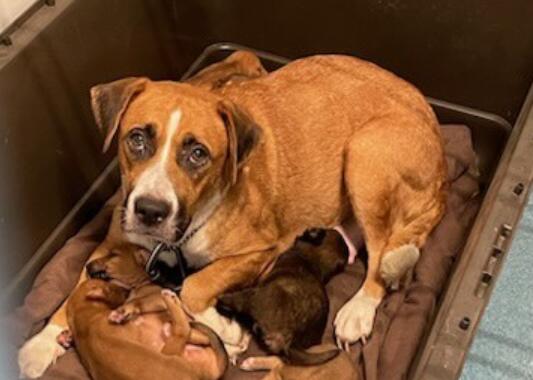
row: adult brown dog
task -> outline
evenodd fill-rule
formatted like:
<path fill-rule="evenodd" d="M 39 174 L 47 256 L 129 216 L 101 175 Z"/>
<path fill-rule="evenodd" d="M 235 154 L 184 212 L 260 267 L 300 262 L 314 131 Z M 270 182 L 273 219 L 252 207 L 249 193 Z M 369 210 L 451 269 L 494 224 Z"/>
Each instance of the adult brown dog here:
<path fill-rule="evenodd" d="M 69 325 L 76 347 L 81 359 L 92 378 L 96 380 L 145 379 L 166 379 L 213 380 L 221 378 L 227 366 L 227 358 L 223 347 L 217 336 L 206 327 L 194 322 L 190 322 L 175 294 L 168 290 L 162 292 L 161 287 L 151 284 L 148 276 L 141 265 L 142 259 L 139 249 L 130 245 L 120 247 L 107 256 L 90 262 L 88 268 L 89 275 L 105 277 L 106 281 L 91 279 L 82 283 L 69 299 L 67 310 Z"/>
<path fill-rule="evenodd" d="M 441 138 L 436 118 L 423 96 L 412 86 L 394 75 L 368 62 L 345 56 L 316 56 L 295 61 L 269 75 L 225 87 L 223 94 L 181 83 L 151 81 L 145 78 L 130 78 L 95 87 L 91 93 L 96 122 L 107 132 L 106 147 L 117 132 L 119 136 L 119 157 L 125 195 L 122 232 L 125 239 L 150 248 L 158 241 L 179 245 L 190 265 L 204 268 L 185 281 L 181 297 L 188 308 L 203 320 L 220 294 L 227 290 L 254 283 L 307 227 L 335 227 L 351 214 L 355 216 L 364 233 L 369 259 L 366 279 L 358 293 L 339 311 L 335 321 L 338 340 L 347 344 L 370 335 L 376 310 L 385 293 L 386 281 L 393 281 L 402 273 L 396 273 L 398 258 L 407 257 L 410 264 L 416 261 L 420 248 L 444 211 L 445 189 L 445 163 Z"/>

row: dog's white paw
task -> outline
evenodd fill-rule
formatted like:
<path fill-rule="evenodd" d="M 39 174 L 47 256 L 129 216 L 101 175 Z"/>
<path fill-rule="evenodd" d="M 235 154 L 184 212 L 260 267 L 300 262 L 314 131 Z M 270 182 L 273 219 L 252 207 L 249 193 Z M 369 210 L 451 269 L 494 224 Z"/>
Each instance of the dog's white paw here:
<path fill-rule="evenodd" d="M 243 337 L 240 342 L 240 343 L 236 345 L 224 343 L 225 349 L 228 356 L 229 361 L 234 365 L 236 365 L 239 357 L 242 354 L 248 349 L 251 339 L 251 335 L 246 332 L 245 331 Z"/>
<path fill-rule="evenodd" d="M 64 354 L 66 350 L 57 342 L 57 336 L 63 332 L 64 327 L 52 324 L 49 324 L 40 332 L 25 343 L 19 351 L 18 356 L 18 361 L 21 378 L 27 378 L 34 379 L 42 376 L 48 367 L 56 361 L 58 357 Z"/>
<path fill-rule="evenodd" d="M 334 322 L 337 345 L 342 349 L 348 350 L 350 344 L 356 342 L 361 339 L 364 343 L 371 333 L 377 308 L 381 300 L 364 294 L 366 293 L 362 289 L 341 308 L 337 314 Z"/>
<path fill-rule="evenodd" d="M 251 337 L 237 322 L 221 315 L 217 311 L 214 307 L 210 307 L 203 312 L 193 316 L 195 320 L 204 324 L 211 328 L 220 338 L 224 344 L 230 360 L 234 363 L 238 356 L 239 355 L 247 350 Z"/>

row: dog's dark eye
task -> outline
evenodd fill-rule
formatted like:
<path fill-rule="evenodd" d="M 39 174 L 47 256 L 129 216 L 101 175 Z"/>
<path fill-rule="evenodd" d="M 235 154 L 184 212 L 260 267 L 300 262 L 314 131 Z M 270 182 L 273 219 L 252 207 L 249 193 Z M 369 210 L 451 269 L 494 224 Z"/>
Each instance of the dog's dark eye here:
<path fill-rule="evenodd" d="M 141 128 L 133 128 L 129 133 L 127 137 L 127 145 L 129 150 L 134 157 L 138 159 L 142 159 L 147 157 L 151 154 L 152 150 L 151 139 L 148 133 L 145 129 Z"/>
<path fill-rule="evenodd" d="M 199 169 L 204 168 L 208 164 L 211 159 L 210 153 L 207 147 L 201 143 L 192 135 L 189 135 L 184 138 L 182 145 L 182 148 L 178 155 L 178 161 L 181 166 L 189 171 L 191 175 L 197 176 L 200 172 Z"/>
<path fill-rule="evenodd" d="M 191 164 L 197 167 L 201 166 L 206 163 L 206 162 L 209 158 L 209 154 L 204 146 L 200 144 L 197 144 L 192 150 L 189 156 L 189 160 Z"/>
<path fill-rule="evenodd" d="M 192 137 L 188 137 L 184 139 L 181 153 L 179 154 L 179 158 L 181 165 L 188 169 L 197 169 L 203 166 L 209 162 L 210 158 L 210 154 L 207 148 L 202 144 Z"/>

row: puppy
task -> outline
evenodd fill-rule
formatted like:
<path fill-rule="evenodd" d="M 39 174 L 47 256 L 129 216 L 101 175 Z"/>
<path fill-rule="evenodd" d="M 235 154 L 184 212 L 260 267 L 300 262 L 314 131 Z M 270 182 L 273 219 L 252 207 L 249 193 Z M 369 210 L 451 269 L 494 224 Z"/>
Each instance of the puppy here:
<path fill-rule="evenodd" d="M 227 358 L 222 344 L 214 333 L 203 325 L 189 321 L 179 300 L 174 293 L 152 284 L 141 266 L 144 256 L 141 250 L 131 246 L 112 252 L 109 256 L 90 262 L 87 266 L 88 274 L 101 279 L 91 279 L 81 284 L 69 300 L 67 307 L 67 314 L 70 331 L 79 354 L 83 363 L 93 379 L 158 379 L 215 380 L 222 376 L 227 366 Z M 69 341 L 68 337 L 62 335 L 61 341 Z"/>
<path fill-rule="evenodd" d="M 257 286 L 221 296 L 218 302 L 218 308 L 221 313 L 230 316 L 235 313 L 237 319 L 241 320 L 251 328 L 264 348 L 271 353 L 282 356 L 289 364 L 304 365 L 318 365 L 335 357 L 339 353 L 337 349 L 315 353 L 304 351 L 309 347 L 320 343 L 326 324 L 329 306 L 325 285 L 328 280 L 343 267 L 347 260 L 348 250 L 340 234 L 334 230 L 314 230 L 307 232 L 295 242 L 294 246 L 281 256 L 271 271 Z"/>
<path fill-rule="evenodd" d="M 298 366 L 286 364 L 278 357 L 274 356 L 247 358 L 241 365 L 241 369 L 252 371 L 265 370 L 271 370 L 262 380 L 299 380 L 303 379 L 310 380 L 322 380 L 326 379 L 345 380 L 358 380 L 360 377 L 356 367 L 346 352 L 340 352 L 338 356 L 327 362 L 320 365 L 310 366 Z M 312 347 L 309 351 L 315 354 L 320 354 L 324 352 L 328 352 L 334 348 L 334 346 L 326 345 Z"/>

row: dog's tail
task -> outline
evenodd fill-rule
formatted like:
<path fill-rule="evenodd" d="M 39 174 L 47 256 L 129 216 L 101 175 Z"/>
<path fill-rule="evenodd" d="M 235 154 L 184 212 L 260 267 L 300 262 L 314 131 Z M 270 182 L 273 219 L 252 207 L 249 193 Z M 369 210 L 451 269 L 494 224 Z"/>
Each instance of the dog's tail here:
<path fill-rule="evenodd" d="M 339 349 L 331 349 L 326 351 L 318 352 L 309 352 L 309 351 L 292 348 L 289 348 L 286 357 L 288 364 L 300 366 L 309 366 L 320 365 L 325 363 L 333 359 L 339 355 L 340 351 Z"/>
<path fill-rule="evenodd" d="M 198 330 L 205 335 L 208 339 L 210 343 L 211 348 L 215 351 L 217 359 L 217 365 L 223 374 L 228 367 L 229 361 L 228 356 L 222 341 L 216 333 L 209 327 L 200 322 L 192 321 L 190 323 L 191 327 Z"/>

